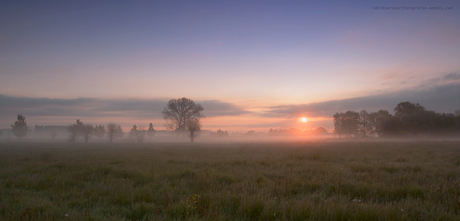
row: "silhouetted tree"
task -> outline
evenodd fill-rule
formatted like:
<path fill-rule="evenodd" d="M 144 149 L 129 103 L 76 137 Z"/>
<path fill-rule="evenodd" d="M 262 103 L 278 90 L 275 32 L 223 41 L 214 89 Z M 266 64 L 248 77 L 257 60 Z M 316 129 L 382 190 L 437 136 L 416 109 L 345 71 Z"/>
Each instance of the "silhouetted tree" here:
<path fill-rule="evenodd" d="M 148 136 L 153 137 L 154 136 L 156 131 L 155 130 L 153 127 L 153 124 L 151 123 L 150 122 L 149 127 L 147 132 Z"/>
<path fill-rule="evenodd" d="M 90 136 L 93 131 L 93 126 L 88 124 L 83 125 L 81 128 L 80 128 L 85 140 L 85 143 L 87 143 Z"/>
<path fill-rule="evenodd" d="M 68 132 L 69 130 L 70 134 L 69 142 L 75 142 L 76 137 L 81 136 L 85 139 L 85 143 L 87 143 L 91 133 L 93 132 L 93 126 L 88 124 L 83 124 L 83 122 L 78 119 L 77 119 L 75 124 L 72 125 L 68 127 Z"/>
<path fill-rule="evenodd" d="M 138 143 L 143 143 L 145 138 L 146 131 L 145 131 L 144 127 L 139 127 L 138 131 L 137 136 L 136 138 Z"/>
<path fill-rule="evenodd" d="M 457 119 L 458 117 L 451 113 L 436 113 L 435 116 L 436 114 L 433 124 L 432 131 L 431 131 L 433 135 L 440 136 L 454 136 L 458 134 L 459 130 L 457 126 Z"/>
<path fill-rule="evenodd" d="M 133 142 L 136 141 L 139 143 L 142 143 L 144 140 L 145 135 L 145 131 L 142 128 L 138 129 L 139 128 L 135 125 L 134 124 L 130 132 L 129 139 L 129 140 Z"/>
<path fill-rule="evenodd" d="M 17 120 L 17 121 L 13 122 L 15 123 L 11 125 L 12 129 L 11 131 L 13 132 L 14 136 L 18 137 L 18 139 L 19 139 L 26 136 L 27 135 L 27 131 L 28 129 L 27 124 L 23 115 L 19 114 L 18 113 Z"/>
<path fill-rule="evenodd" d="M 253 130 L 251 130 L 247 132 L 243 135 L 246 136 L 257 136 L 257 133 Z"/>
<path fill-rule="evenodd" d="M 190 134 L 191 142 L 193 143 L 195 138 L 198 134 L 201 128 L 201 124 L 199 119 L 197 118 L 190 118 L 192 119 L 188 119 L 186 123 L 186 128 L 189 130 Z"/>
<path fill-rule="evenodd" d="M 427 123 L 426 115 L 427 115 L 425 107 L 422 106 L 417 103 L 415 104 L 408 102 L 400 102 L 394 109 L 395 113 L 395 117 L 399 120 L 401 124 L 402 130 L 408 134 L 412 135 L 416 135 L 421 132 L 425 128 Z"/>
<path fill-rule="evenodd" d="M 41 126 L 35 125 L 34 132 L 34 133 L 41 132 L 44 130 L 44 126 L 42 124 Z"/>
<path fill-rule="evenodd" d="M 70 134 L 69 140 L 67 141 L 71 142 L 75 142 L 76 137 L 80 135 L 81 133 L 81 127 L 83 127 L 83 122 L 82 122 L 78 119 L 77 119 L 75 124 L 72 125 L 68 127 L 68 130 Z"/>
<path fill-rule="evenodd" d="M 358 129 L 359 119 L 360 116 L 358 112 L 350 111 L 345 112 L 347 113 L 337 113 L 333 115 L 334 121 L 335 133 L 340 136 L 341 135 L 345 135 L 349 137 L 354 136 L 356 133 Z"/>
<path fill-rule="evenodd" d="M 319 127 L 315 129 L 311 132 L 313 135 L 324 135 L 328 134 L 327 130 L 326 129 L 322 127 Z"/>
<path fill-rule="evenodd" d="M 168 130 L 173 130 L 181 132 L 185 131 L 187 122 L 192 119 L 198 119 L 204 116 L 199 112 L 203 111 L 203 107 L 199 104 L 195 104 L 193 100 L 183 97 L 184 98 L 174 99 L 170 100 L 167 105 L 162 112 L 163 113 L 163 117 L 166 121 L 165 125 Z"/>
<path fill-rule="evenodd" d="M 111 123 L 107 125 L 107 135 L 109 138 L 111 144 L 113 140 L 114 139 L 118 138 L 123 137 L 124 134 L 122 129 L 120 125 L 116 125 L 116 124 Z"/>
<path fill-rule="evenodd" d="M 384 135 L 384 127 L 387 122 L 394 117 L 386 110 L 379 110 L 378 112 L 374 112 L 369 114 L 369 124 L 370 128 L 372 131 L 372 133 L 376 133 L 379 137 Z"/>
<path fill-rule="evenodd" d="M 359 112 L 359 132 L 362 137 L 366 137 L 373 134 L 373 132 L 372 128 L 370 124 L 370 120 L 369 113 L 365 110 L 363 110 Z"/>
<path fill-rule="evenodd" d="M 229 135 L 230 134 L 226 131 L 223 131 L 219 129 L 218 129 L 216 133 L 216 136 L 221 137 L 228 137 Z"/>
<path fill-rule="evenodd" d="M 7 142 L 9 142 L 9 140 L 10 136 L 12 132 L 12 131 L 10 128 L 9 130 L 6 130 L 5 134 L 6 132 Z"/>
<path fill-rule="evenodd" d="M 400 122 L 396 117 L 393 116 L 384 122 L 382 133 L 382 136 L 387 137 L 393 137 L 402 136 L 404 132 L 404 131 L 402 128 L 401 120 Z"/>
<path fill-rule="evenodd" d="M 93 131 L 93 134 L 99 138 L 103 137 L 104 136 L 106 132 L 105 130 L 105 126 L 103 125 L 98 125 L 97 127 L 96 125 Z"/>
<path fill-rule="evenodd" d="M 281 129 L 277 130 L 279 129 L 274 129 L 274 131 L 271 127 L 268 133 L 269 136 L 284 136 L 289 135 L 289 134 L 288 130 Z M 254 132 L 255 134 L 255 131 Z"/>
<path fill-rule="evenodd" d="M 136 125 L 133 125 L 133 126 L 130 131 L 129 137 L 128 139 L 132 142 L 134 142 L 137 136 L 138 130 Z"/>

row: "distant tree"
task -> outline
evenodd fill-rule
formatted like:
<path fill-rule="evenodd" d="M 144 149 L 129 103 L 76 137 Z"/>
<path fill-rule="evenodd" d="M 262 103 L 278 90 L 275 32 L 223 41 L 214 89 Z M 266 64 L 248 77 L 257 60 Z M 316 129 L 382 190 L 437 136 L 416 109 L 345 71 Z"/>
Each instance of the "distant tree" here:
<path fill-rule="evenodd" d="M 155 130 L 153 127 L 153 124 L 151 123 L 150 122 L 149 127 L 147 133 L 148 136 L 153 137 L 154 136 L 156 131 Z"/>
<path fill-rule="evenodd" d="M 145 138 L 146 133 L 146 129 L 145 131 L 144 127 L 140 127 L 138 128 L 138 132 L 136 138 L 136 139 L 138 143 L 143 143 Z"/>
<path fill-rule="evenodd" d="M 100 138 L 104 136 L 106 132 L 105 127 L 104 125 L 97 125 L 99 126 L 95 126 L 93 132 L 93 133 L 96 137 Z"/>
<path fill-rule="evenodd" d="M 135 141 L 137 136 L 138 130 L 136 125 L 133 125 L 132 130 L 131 128 L 128 140 L 132 142 L 134 142 Z"/>
<path fill-rule="evenodd" d="M 314 135 L 324 135 L 328 134 L 328 133 L 326 129 L 322 127 L 319 127 L 315 129 L 312 131 L 313 136 Z"/>
<path fill-rule="evenodd" d="M 268 136 L 284 136 L 288 135 L 288 131 L 283 129 L 274 129 L 274 131 L 271 127 L 270 130 L 268 132 Z M 254 132 L 255 134 L 255 131 Z"/>
<path fill-rule="evenodd" d="M 381 136 L 388 137 L 393 137 L 402 136 L 404 133 L 404 129 L 403 131 L 401 122 L 395 117 L 393 116 L 387 120 L 384 124 L 381 132 Z"/>
<path fill-rule="evenodd" d="M 92 134 L 93 130 L 93 126 L 89 124 L 83 124 L 83 122 L 78 119 L 77 119 L 75 124 L 72 125 L 68 127 L 68 130 L 70 134 L 69 142 L 75 142 L 75 139 L 79 136 L 83 136 L 85 143 L 87 143 L 91 134 Z"/>
<path fill-rule="evenodd" d="M 34 133 L 41 132 L 44 130 L 44 126 L 42 124 L 41 126 L 35 125 L 34 132 Z"/>
<path fill-rule="evenodd" d="M 223 131 L 219 129 L 218 129 L 216 133 L 216 136 L 221 137 L 228 137 L 229 135 L 230 134 L 226 131 Z"/>
<path fill-rule="evenodd" d="M 376 133 L 379 137 L 384 135 L 385 131 L 384 129 L 385 125 L 389 120 L 393 118 L 393 116 L 386 110 L 379 110 L 378 112 L 374 112 L 369 114 L 368 119 L 369 117 L 369 123 L 370 129 L 372 132 L 372 134 Z"/>
<path fill-rule="evenodd" d="M 114 139 L 118 138 L 123 137 L 124 134 L 122 129 L 120 125 L 116 125 L 116 124 L 111 123 L 107 125 L 107 136 L 109 137 L 110 141 L 111 144 L 113 140 Z"/>
<path fill-rule="evenodd" d="M 198 134 L 201 128 L 201 124 L 199 119 L 197 118 L 192 118 L 187 120 L 186 125 L 187 130 L 189 130 L 190 134 L 191 142 L 193 143 L 195 138 Z"/>
<path fill-rule="evenodd" d="M 25 137 L 27 134 L 27 132 L 28 128 L 25 119 L 24 115 L 18 114 L 17 119 L 17 121 L 13 122 L 15 123 L 11 125 L 14 136 L 18 137 L 18 139 Z"/>
<path fill-rule="evenodd" d="M 404 132 L 410 135 L 416 135 L 423 131 L 427 125 L 427 121 L 426 116 L 427 115 L 425 107 L 424 107 L 417 103 L 416 104 L 408 102 L 400 102 L 394 109 L 395 113 L 395 117 L 400 121 L 402 129 Z M 433 114 L 428 114 L 431 115 Z"/>
<path fill-rule="evenodd" d="M 83 127 L 83 122 L 82 122 L 78 119 L 77 119 L 75 124 L 72 125 L 68 127 L 68 130 L 70 134 L 69 140 L 67 141 L 71 142 L 75 142 L 76 137 L 80 135 L 81 133 L 81 127 Z"/>
<path fill-rule="evenodd" d="M 139 128 L 135 125 L 134 124 L 130 132 L 129 139 L 129 140 L 133 142 L 136 141 L 139 143 L 142 143 L 144 141 L 145 135 L 145 130 L 144 132 L 143 128 L 137 129 Z"/>
<path fill-rule="evenodd" d="M 451 113 L 435 113 L 435 118 L 433 122 L 432 133 L 433 135 L 440 136 L 453 136 L 457 135 L 459 131 L 457 127 L 457 119 L 458 117 Z"/>
<path fill-rule="evenodd" d="M 373 132 L 372 128 L 370 124 L 370 120 L 369 113 L 365 110 L 363 110 L 359 112 L 359 132 L 362 137 L 366 137 L 373 134 Z"/>
<path fill-rule="evenodd" d="M 83 125 L 80 129 L 81 131 L 81 132 L 84 137 L 85 141 L 85 143 L 87 143 L 90 136 L 93 131 L 93 126 L 88 124 Z"/>
<path fill-rule="evenodd" d="M 460 131 L 460 110 L 456 110 L 455 112 L 456 120 L 456 125 L 457 131 Z"/>
<path fill-rule="evenodd" d="M 246 136 L 257 136 L 257 133 L 253 130 L 251 130 L 247 132 L 243 135 Z"/>
<path fill-rule="evenodd" d="M 335 133 L 340 136 L 342 135 L 349 136 L 347 137 L 355 136 L 358 129 L 359 122 L 359 118 L 360 116 L 358 112 L 350 111 L 345 112 L 347 113 L 337 113 L 333 115 L 334 121 Z"/>
<path fill-rule="evenodd" d="M 168 130 L 172 130 L 180 132 L 184 132 L 186 129 L 186 125 L 189 120 L 194 119 L 198 119 L 205 116 L 200 113 L 203 111 L 203 107 L 199 104 L 195 104 L 193 100 L 183 97 L 184 98 L 174 99 L 170 100 L 167 105 L 162 112 L 163 113 L 163 117 L 166 121 L 165 125 Z"/>

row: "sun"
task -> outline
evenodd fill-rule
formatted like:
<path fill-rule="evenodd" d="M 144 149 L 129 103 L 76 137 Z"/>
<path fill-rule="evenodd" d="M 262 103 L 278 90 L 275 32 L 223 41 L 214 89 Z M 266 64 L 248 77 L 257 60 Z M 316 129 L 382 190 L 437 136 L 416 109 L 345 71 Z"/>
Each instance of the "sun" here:
<path fill-rule="evenodd" d="M 304 117 L 300 120 L 303 122 L 307 122 L 307 118 Z"/>

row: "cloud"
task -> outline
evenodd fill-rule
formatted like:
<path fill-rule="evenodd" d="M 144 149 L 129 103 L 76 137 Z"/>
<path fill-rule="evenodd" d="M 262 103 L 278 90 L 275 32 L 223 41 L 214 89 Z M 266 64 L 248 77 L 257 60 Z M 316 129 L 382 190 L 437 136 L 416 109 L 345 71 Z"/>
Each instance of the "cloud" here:
<path fill-rule="evenodd" d="M 288 117 L 286 118 L 298 117 L 304 115 L 311 117 L 329 117 L 338 112 L 343 112 L 349 110 L 357 111 L 365 109 L 368 111 L 377 111 L 381 109 L 384 109 L 392 112 L 394 108 L 398 103 L 408 101 L 415 103 L 419 103 L 429 110 L 433 110 L 439 112 L 446 112 L 450 113 L 460 109 L 460 83 L 451 83 L 453 84 L 448 84 L 431 87 L 427 89 L 418 90 L 418 89 L 403 90 L 396 92 L 378 95 L 366 96 L 340 100 L 332 100 L 323 102 L 295 105 L 288 105 L 272 106 L 269 111 L 262 113 L 261 116 L 268 117 Z M 457 79 L 459 75 L 449 75 L 445 76 L 446 80 L 453 78 Z"/>
<path fill-rule="evenodd" d="M 225 115 L 228 116 L 232 116 L 252 113 L 249 111 L 247 111 L 233 104 L 220 101 L 216 100 L 207 100 L 198 102 L 196 102 L 201 104 L 204 108 L 203 114 L 208 117 L 217 116 L 221 116 Z"/>
<path fill-rule="evenodd" d="M 10 118 L 18 114 L 22 114 L 28 117 L 41 116 L 39 117 L 48 116 L 81 117 L 119 117 L 142 118 L 163 118 L 161 112 L 167 104 L 168 100 L 162 99 L 104 99 L 88 98 L 66 99 L 33 98 L 23 97 L 13 97 L 0 95 L 0 117 L 4 119 L 6 117 Z M 198 101 L 204 108 L 203 115 L 210 117 L 214 116 L 237 115 L 244 114 L 249 112 L 242 109 L 233 104 L 215 100 Z"/>
<path fill-rule="evenodd" d="M 452 73 L 447 75 L 441 78 L 444 80 L 447 81 L 456 80 L 460 80 L 460 74 L 454 73 Z"/>

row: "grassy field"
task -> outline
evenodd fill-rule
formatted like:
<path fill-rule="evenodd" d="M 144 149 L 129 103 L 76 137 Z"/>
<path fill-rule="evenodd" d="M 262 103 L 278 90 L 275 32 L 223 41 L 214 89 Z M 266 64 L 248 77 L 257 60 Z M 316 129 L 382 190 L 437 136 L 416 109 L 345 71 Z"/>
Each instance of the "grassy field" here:
<path fill-rule="evenodd" d="M 460 142 L 318 142 L 205 144 L 111 144 L 25 143 L 0 143 L 0 219 L 5 220 L 460 220 Z"/>

